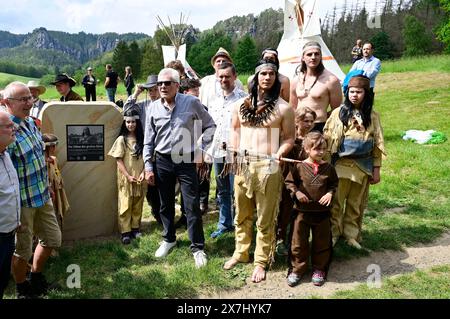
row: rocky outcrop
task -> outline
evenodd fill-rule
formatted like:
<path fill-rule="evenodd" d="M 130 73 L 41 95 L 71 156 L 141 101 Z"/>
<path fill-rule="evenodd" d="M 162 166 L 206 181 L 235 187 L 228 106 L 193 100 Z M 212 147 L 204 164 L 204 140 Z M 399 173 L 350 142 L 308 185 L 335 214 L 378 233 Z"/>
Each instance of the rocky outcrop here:
<path fill-rule="evenodd" d="M 71 34 L 63 32 L 53 31 L 49 31 L 45 28 L 41 27 L 36 29 L 31 33 L 24 35 L 17 35 L 4 31 L 0 31 L 0 49 L 5 48 L 12 48 L 22 46 L 28 47 L 36 49 L 51 50 L 66 54 L 81 64 L 96 58 L 106 52 L 114 49 L 117 42 L 123 39 L 138 40 L 149 36 L 142 34 L 125 34 L 121 35 L 114 33 L 108 33 L 99 35 L 87 34 L 83 32 L 76 34 Z"/>

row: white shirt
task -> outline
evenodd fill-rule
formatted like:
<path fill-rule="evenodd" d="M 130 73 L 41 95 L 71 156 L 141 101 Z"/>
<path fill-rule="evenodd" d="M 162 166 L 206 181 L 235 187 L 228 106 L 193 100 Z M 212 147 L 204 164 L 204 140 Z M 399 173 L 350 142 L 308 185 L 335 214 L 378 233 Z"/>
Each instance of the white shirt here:
<path fill-rule="evenodd" d="M 5 150 L 4 152 L 0 153 L 0 233 L 8 233 L 17 228 L 20 224 L 20 208 L 21 206 L 19 188 L 19 182 L 17 174 L 9 155 Z"/>
<path fill-rule="evenodd" d="M 226 156 L 226 151 L 223 150 L 223 143 L 229 144 L 229 140 L 231 127 L 233 104 L 240 99 L 249 95 L 237 86 L 236 85 L 233 91 L 229 96 L 224 96 L 222 89 L 214 96 L 209 99 L 208 111 L 213 119 L 217 126 L 211 147 L 207 152 L 207 153 L 215 158 L 221 158 Z"/>
<path fill-rule="evenodd" d="M 203 105 L 209 108 L 212 102 L 216 97 L 218 95 L 222 95 L 222 91 L 219 80 L 215 74 L 209 75 L 201 79 L 201 84 L 199 98 Z M 235 83 L 235 87 L 239 88 L 240 90 L 244 90 L 243 86 L 240 80 L 236 79 Z"/>
<path fill-rule="evenodd" d="M 40 115 L 43 108 L 45 104 L 42 100 L 38 99 L 33 105 L 31 109 L 30 110 L 30 116 L 35 118 L 39 118 Z"/>

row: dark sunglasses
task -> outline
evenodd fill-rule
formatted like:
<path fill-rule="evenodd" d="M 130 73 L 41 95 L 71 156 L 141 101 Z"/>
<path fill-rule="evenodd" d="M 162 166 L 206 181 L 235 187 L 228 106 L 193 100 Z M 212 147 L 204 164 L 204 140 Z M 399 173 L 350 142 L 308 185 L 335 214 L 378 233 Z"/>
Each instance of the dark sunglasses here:
<path fill-rule="evenodd" d="M 157 84 L 157 86 L 162 86 L 164 84 L 166 86 L 172 86 L 170 85 L 174 82 L 172 81 L 158 81 Z"/>

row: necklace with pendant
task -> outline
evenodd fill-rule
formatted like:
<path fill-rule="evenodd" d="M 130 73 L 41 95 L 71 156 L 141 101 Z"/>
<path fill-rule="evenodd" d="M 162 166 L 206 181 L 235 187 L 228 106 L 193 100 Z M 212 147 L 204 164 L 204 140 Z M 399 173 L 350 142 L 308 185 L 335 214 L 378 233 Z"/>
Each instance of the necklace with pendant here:
<path fill-rule="evenodd" d="M 312 85 L 308 88 L 305 88 L 306 74 L 306 72 L 303 78 L 303 84 L 302 82 L 303 89 L 301 90 L 302 94 L 304 97 L 308 96 L 311 90 L 317 82 L 318 80 L 318 76 L 316 76 L 315 80 Z"/>

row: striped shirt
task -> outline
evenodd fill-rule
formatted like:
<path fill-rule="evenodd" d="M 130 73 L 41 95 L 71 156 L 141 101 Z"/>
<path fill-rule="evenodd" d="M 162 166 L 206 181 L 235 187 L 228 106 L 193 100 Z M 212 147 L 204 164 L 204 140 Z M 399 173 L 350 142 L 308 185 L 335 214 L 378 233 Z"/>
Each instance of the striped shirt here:
<path fill-rule="evenodd" d="M 20 187 L 20 195 L 22 207 L 35 208 L 43 206 L 50 198 L 48 187 L 48 176 L 44 153 L 44 146 L 41 134 L 34 122 L 32 118 L 28 117 L 24 120 L 11 115 L 11 120 L 19 126 L 16 132 L 16 141 L 10 144 L 7 149 L 18 175 Z"/>

